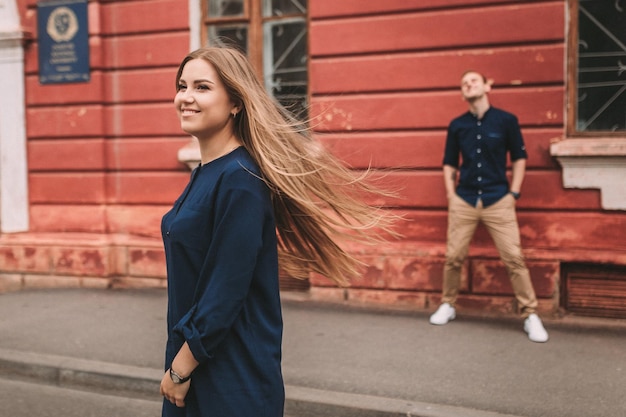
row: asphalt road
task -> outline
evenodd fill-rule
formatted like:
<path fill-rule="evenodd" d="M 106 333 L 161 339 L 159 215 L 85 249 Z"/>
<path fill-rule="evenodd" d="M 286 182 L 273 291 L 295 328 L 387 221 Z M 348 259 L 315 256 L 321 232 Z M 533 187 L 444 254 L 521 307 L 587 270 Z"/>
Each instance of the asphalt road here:
<path fill-rule="evenodd" d="M 292 405 L 296 402 L 332 409 L 331 415 L 290 407 L 291 417 L 333 417 L 359 415 L 353 411 L 386 410 L 387 416 L 407 415 L 407 410 L 446 410 L 455 417 L 501 414 L 529 417 L 623 417 L 626 409 L 626 322 L 615 320 L 592 320 L 568 317 L 545 320 L 551 341 L 543 344 L 528 342 L 519 318 L 484 318 L 462 314 L 447 326 L 431 326 L 426 312 L 378 310 L 314 303 L 293 298 L 283 302 L 285 326 L 283 345 L 283 371 Z M 139 374 L 157 383 L 162 371 L 166 296 L 164 291 L 55 290 L 2 294 L 0 305 L 0 352 L 9 370 L 34 363 L 70 372 L 63 381 L 81 384 L 81 371 L 96 375 L 104 369 L 122 377 Z M 97 404 L 96 400 L 74 400 L 75 392 L 69 392 L 67 399 L 56 400 L 53 395 L 12 396 L 0 385 L 0 417 L 20 416 L 7 410 L 12 401 L 30 408 L 47 401 L 46 412 L 56 407 L 62 411 L 46 414 L 33 411 L 28 417 L 72 415 L 61 407 L 82 403 L 82 417 L 87 404 Z M 124 414 L 108 413 L 107 417 L 124 417 Z M 145 398 L 158 403 L 157 396 Z"/>

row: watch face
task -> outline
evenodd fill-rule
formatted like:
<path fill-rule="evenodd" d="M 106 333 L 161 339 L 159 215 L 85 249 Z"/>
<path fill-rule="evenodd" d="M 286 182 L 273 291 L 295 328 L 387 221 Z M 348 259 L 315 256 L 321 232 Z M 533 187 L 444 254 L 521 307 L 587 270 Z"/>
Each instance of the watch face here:
<path fill-rule="evenodd" d="M 171 369 L 170 370 L 170 377 L 175 384 L 177 384 L 181 383 L 181 377 L 175 372 Z"/>
<path fill-rule="evenodd" d="M 170 368 L 170 370 L 169 372 L 171 380 L 176 384 L 180 384 L 185 382 L 189 380 L 190 378 L 190 376 L 184 378 L 179 375 L 174 371 Z"/>

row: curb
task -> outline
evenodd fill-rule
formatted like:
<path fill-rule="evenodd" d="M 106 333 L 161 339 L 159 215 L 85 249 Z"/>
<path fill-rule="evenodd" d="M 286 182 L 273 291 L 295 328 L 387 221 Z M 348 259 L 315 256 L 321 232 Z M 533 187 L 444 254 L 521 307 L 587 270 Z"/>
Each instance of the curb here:
<path fill-rule="evenodd" d="M 327 391 L 310 388 L 286 386 L 287 397 L 285 410 L 287 414 L 299 417 L 317 417 L 322 416 L 345 417 L 520 417 L 513 415 L 481 410 L 471 409 L 461 407 L 426 403 L 366 395 Z"/>
<path fill-rule="evenodd" d="M 0 378 L 7 378 L 25 380 L 67 388 L 156 401 L 160 402 L 159 385 L 163 374 L 161 370 L 53 355 L 11 350 L 0 348 Z M 343 417 L 519 417 L 514 415 L 450 406 L 417 402 L 358 394 L 327 391 L 311 388 L 286 385 L 285 413 L 299 417 L 318 417 L 322 416 Z"/>
<path fill-rule="evenodd" d="M 155 369 L 131 366 L 53 355 L 0 349 L 0 377 L 6 377 L 48 384 L 67 388 L 98 392 L 126 397 L 159 400 L 159 387 L 163 372 Z"/>

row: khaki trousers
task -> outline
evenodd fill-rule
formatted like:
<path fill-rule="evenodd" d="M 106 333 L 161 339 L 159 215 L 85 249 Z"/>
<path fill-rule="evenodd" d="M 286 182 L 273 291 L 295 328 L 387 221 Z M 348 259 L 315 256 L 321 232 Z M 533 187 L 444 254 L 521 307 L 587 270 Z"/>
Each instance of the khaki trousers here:
<path fill-rule="evenodd" d="M 480 200 L 476 207 L 471 206 L 455 194 L 449 202 L 446 258 L 444 269 L 442 303 L 455 304 L 459 291 L 462 265 L 468 254 L 470 242 L 479 222 L 483 223 L 491 236 L 499 253 L 500 257 L 506 268 L 517 300 L 521 309 L 521 313 L 524 318 L 535 312 L 537 305 L 537 300 L 521 249 L 520 236 L 515 209 L 515 199 L 510 193 L 489 207 L 484 208 Z"/>

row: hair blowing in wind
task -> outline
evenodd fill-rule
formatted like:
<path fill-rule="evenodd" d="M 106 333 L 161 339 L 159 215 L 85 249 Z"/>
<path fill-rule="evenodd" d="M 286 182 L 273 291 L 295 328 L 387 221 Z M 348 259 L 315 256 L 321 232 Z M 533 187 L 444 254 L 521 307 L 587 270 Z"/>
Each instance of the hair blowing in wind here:
<path fill-rule="evenodd" d="M 370 180 L 368 171 L 364 173 L 351 170 L 329 152 L 312 135 L 306 123 L 297 121 L 268 94 L 246 57 L 235 49 L 223 47 L 206 47 L 191 53 L 182 62 L 176 79 L 177 85 L 185 63 L 193 59 L 202 59 L 213 65 L 234 102 L 240 104 L 242 109 L 235 119 L 235 133 L 259 166 L 264 180 L 271 191 L 279 239 L 279 267 L 291 277 L 306 278 L 312 272 L 318 273 L 341 285 L 347 285 L 351 279 L 360 275 L 362 263 L 340 245 L 342 241 L 352 241 L 367 245 L 380 243 L 384 236 L 397 236 L 392 227 L 395 218 L 388 210 L 366 204 L 366 197 L 393 195 L 377 188 Z"/>

